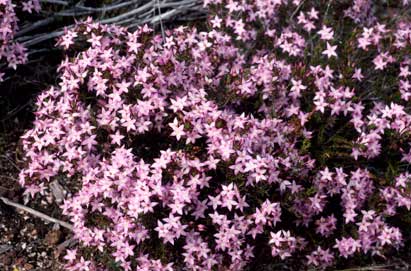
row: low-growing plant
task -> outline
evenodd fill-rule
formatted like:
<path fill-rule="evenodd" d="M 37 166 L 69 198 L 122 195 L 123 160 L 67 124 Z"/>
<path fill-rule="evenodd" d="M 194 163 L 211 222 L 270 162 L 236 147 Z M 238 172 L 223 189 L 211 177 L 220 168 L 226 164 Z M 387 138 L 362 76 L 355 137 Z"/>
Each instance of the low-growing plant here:
<path fill-rule="evenodd" d="M 157 33 L 145 25 L 132 33 L 121 27 L 98 24 L 90 19 L 65 32 L 57 44 L 66 50 L 67 59 L 59 66 L 60 82 L 38 96 L 35 125 L 22 137 L 26 166 L 19 176 L 27 195 L 35 197 L 47 190 L 50 182 L 58 178 L 69 192 L 61 207 L 64 214 L 73 225 L 73 235 L 80 245 L 66 252 L 66 270 L 243 270 L 252 265 L 292 260 L 298 264 L 323 269 L 340 264 L 348 258 L 388 258 L 410 241 L 408 232 L 411 203 L 411 176 L 407 169 L 411 162 L 410 141 L 410 73 L 411 24 L 407 2 L 390 4 L 384 1 L 206 0 L 204 4 L 209 10 L 207 30 L 201 31 L 193 27 L 181 27 Z"/>

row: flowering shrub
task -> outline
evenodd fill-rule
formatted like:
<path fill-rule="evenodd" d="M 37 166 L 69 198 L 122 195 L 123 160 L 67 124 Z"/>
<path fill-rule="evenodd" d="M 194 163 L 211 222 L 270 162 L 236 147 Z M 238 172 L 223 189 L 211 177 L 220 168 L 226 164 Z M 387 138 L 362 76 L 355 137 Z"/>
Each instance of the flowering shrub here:
<path fill-rule="evenodd" d="M 27 60 L 27 56 L 24 47 L 19 43 L 14 40 L 15 33 L 18 31 L 18 24 L 19 20 L 16 14 L 16 4 L 11 1 L 13 0 L 0 0 L 0 64 L 6 63 L 8 67 L 16 69 L 17 65 L 25 63 Z M 18 7 L 22 8 L 23 11 L 31 13 L 34 11 L 37 12 L 40 10 L 40 5 L 38 0 L 26 0 L 24 1 L 18 1 Z M 0 83 L 3 79 L 4 73 L 3 74 L 0 69 Z"/>
<path fill-rule="evenodd" d="M 327 9 L 323 3 L 277 0 L 239 1 L 207 0 L 204 5 L 210 10 L 207 31 L 186 27 L 165 31 L 164 37 L 145 26 L 132 33 L 118 26 L 101 25 L 88 20 L 67 31 L 57 44 L 66 50 L 67 58 L 60 66 L 60 83 L 38 95 L 35 125 L 23 137 L 26 166 L 20 175 L 20 182 L 33 197 L 46 191 L 51 180 L 59 180 L 70 192 L 61 208 L 73 225 L 74 236 L 79 242 L 79 247 L 66 251 L 67 270 L 215 270 L 219 268 L 242 270 L 256 258 L 271 254 L 273 261 L 294 259 L 306 265 L 323 268 L 337 264 L 343 259 L 366 255 L 388 257 L 410 240 L 406 232 L 411 205 L 411 176 L 406 169 L 411 160 L 410 146 L 409 79 L 411 21 L 406 17 L 407 3 L 392 10 L 396 15 L 386 17 L 386 8 L 376 1 L 355 1 L 350 5 L 326 1 Z"/>

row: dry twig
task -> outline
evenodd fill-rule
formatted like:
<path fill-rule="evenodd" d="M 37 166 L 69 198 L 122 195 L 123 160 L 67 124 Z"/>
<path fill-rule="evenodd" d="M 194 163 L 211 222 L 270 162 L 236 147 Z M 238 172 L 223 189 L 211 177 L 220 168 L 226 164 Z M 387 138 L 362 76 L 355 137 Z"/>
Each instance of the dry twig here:
<path fill-rule="evenodd" d="M 73 227 L 72 225 L 68 223 L 54 218 L 40 212 L 31 208 L 18 203 L 13 202 L 6 198 L 2 197 L 0 197 L 0 201 L 1 199 L 5 204 L 26 212 L 31 214 L 32 215 L 40 218 L 48 222 L 54 223 L 59 225 L 72 231 Z"/>
<path fill-rule="evenodd" d="M 34 48 L 33 47 L 42 43 L 56 38 L 60 36 L 64 33 L 62 25 L 53 29 L 53 25 L 61 18 L 66 17 L 72 17 L 74 21 L 79 21 L 87 16 L 91 16 L 95 18 L 97 22 L 105 24 L 118 24 L 131 29 L 131 30 L 140 25 L 145 24 L 155 25 L 160 24 L 162 32 L 164 34 L 163 24 L 173 19 L 198 18 L 203 18 L 205 13 L 200 0 L 164 0 L 160 1 L 156 0 L 132 0 L 99 7 L 88 7 L 83 5 L 83 0 L 73 4 L 69 1 L 57 0 L 41 0 L 51 5 L 56 4 L 62 7 L 61 11 L 51 13 L 43 12 L 45 18 L 38 21 L 28 23 L 21 28 L 16 35 L 17 41 L 21 42 L 28 50 L 29 55 Z M 70 25 L 64 25 L 69 29 L 74 27 L 74 23 Z M 157 10 L 156 14 L 151 11 Z"/>

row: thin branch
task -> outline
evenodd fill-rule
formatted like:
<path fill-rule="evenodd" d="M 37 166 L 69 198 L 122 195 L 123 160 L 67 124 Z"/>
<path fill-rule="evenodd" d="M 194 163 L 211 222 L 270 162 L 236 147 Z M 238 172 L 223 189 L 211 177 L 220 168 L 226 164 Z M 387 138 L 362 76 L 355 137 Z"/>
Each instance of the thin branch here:
<path fill-rule="evenodd" d="M 140 0 L 133 0 L 131 1 L 130 1 L 113 5 L 107 6 L 101 8 L 97 8 L 87 7 L 79 5 L 76 5 L 76 8 L 83 10 L 91 11 L 96 12 L 105 12 L 110 11 L 128 6 L 142 1 Z"/>
<path fill-rule="evenodd" d="M 46 3 L 57 4 L 65 6 L 69 5 L 69 3 L 65 1 L 61 0 L 40 0 L 40 2 Z"/>
<path fill-rule="evenodd" d="M 31 208 L 18 203 L 13 202 L 6 198 L 2 197 L 0 197 L 0 198 L 5 204 L 16 208 L 31 214 L 44 220 L 53 223 L 58 224 L 63 227 L 68 229 L 70 230 L 74 229 L 72 225 L 68 223 L 54 218 L 40 212 Z"/>
<path fill-rule="evenodd" d="M 115 17 L 106 19 L 99 22 L 106 24 L 107 23 L 115 23 L 123 19 L 137 14 L 154 6 L 152 2 L 150 2 L 140 7 L 130 11 L 122 14 Z"/>
<path fill-rule="evenodd" d="M 90 15 L 94 13 L 93 11 L 79 11 L 76 9 L 69 9 L 71 10 L 67 10 L 59 12 L 53 13 L 54 14 L 58 16 L 65 17 L 74 17 L 79 16 Z"/>
<path fill-rule="evenodd" d="M 54 31 L 56 32 L 47 33 L 49 34 L 36 36 L 33 39 L 26 41 L 22 43 L 26 47 L 35 45 L 44 41 L 58 37 L 64 34 L 64 31 Z"/>
<path fill-rule="evenodd" d="M 42 20 L 32 23 L 28 24 L 28 26 L 27 27 L 23 27 L 21 30 L 17 32 L 15 36 L 16 38 L 21 36 L 27 33 L 36 29 L 50 24 L 56 20 L 57 16 L 51 16 L 53 17 L 48 17 Z"/>
<path fill-rule="evenodd" d="M 297 7 L 289 18 L 289 20 L 292 20 L 293 18 L 301 8 L 305 1 L 305 0 L 301 2 Z"/>
<path fill-rule="evenodd" d="M 90 16 L 94 17 L 95 21 L 104 24 L 114 24 L 121 25 L 131 30 L 140 25 L 147 23 L 153 25 L 160 24 L 162 36 L 164 36 L 165 28 L 164 30 L 165 22 L 174 19 L 179 21 L 186 20 L 203 19 L 206 12 L 200 0 L 138 0 L 114 1 L 110 5 L 106 5 L 101 7 L 92 7 L 84 6 L 84 1 L 60 0 L 40 0 L 43 2 L 60 5 L 59 11 L 48 14 L 43 12 L 44 18 L 34 22 L 28 22 L 22 26 L 15 36 L 17 41 L 27 48 L 28 55 L 32 55 L 36 45 L 52 40 L 64 34 L 63 28 L 59 25 L 58 27 L 52 28 L 55 22 L 60 20 L 65 17 L 71 17 L 76 21 L 81 21 L 86 16 Z M 73 28 L 76 24 L 66 25 L 67 30 Z M 156 15 L 151 11 L 157 10 Z"/>
<path fill-rule="evenodd" d="M 155 0 L 157 1 L 158 14 L 159 12 L 160 20 L 159 18 L 160 22 L 161 34 L 162 34 L 163 42 L 165 41 L 165 35 L 163 23 L 161 15 L 162 17 L 162 13 L 161 12 L 159 0 Z"/>

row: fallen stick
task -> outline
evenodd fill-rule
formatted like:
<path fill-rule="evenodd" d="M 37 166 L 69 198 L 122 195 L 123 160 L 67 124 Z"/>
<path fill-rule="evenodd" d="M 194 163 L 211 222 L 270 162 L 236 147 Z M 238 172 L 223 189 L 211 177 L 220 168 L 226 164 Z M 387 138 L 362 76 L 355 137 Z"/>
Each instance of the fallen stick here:
<path fill-rule="evenodd" d="M 35 210 L 31 208 L 18 203 L 13 202 L 6 198 L 2 197 L 0 197 L 0 198 L 5 204 L 16 208 L 31 214 L 44 220 L 49 222 L 58 224 L 59 225 L 72 231 L 73 227 L 72 225 L 68 223 L 54 218 Z"/>

